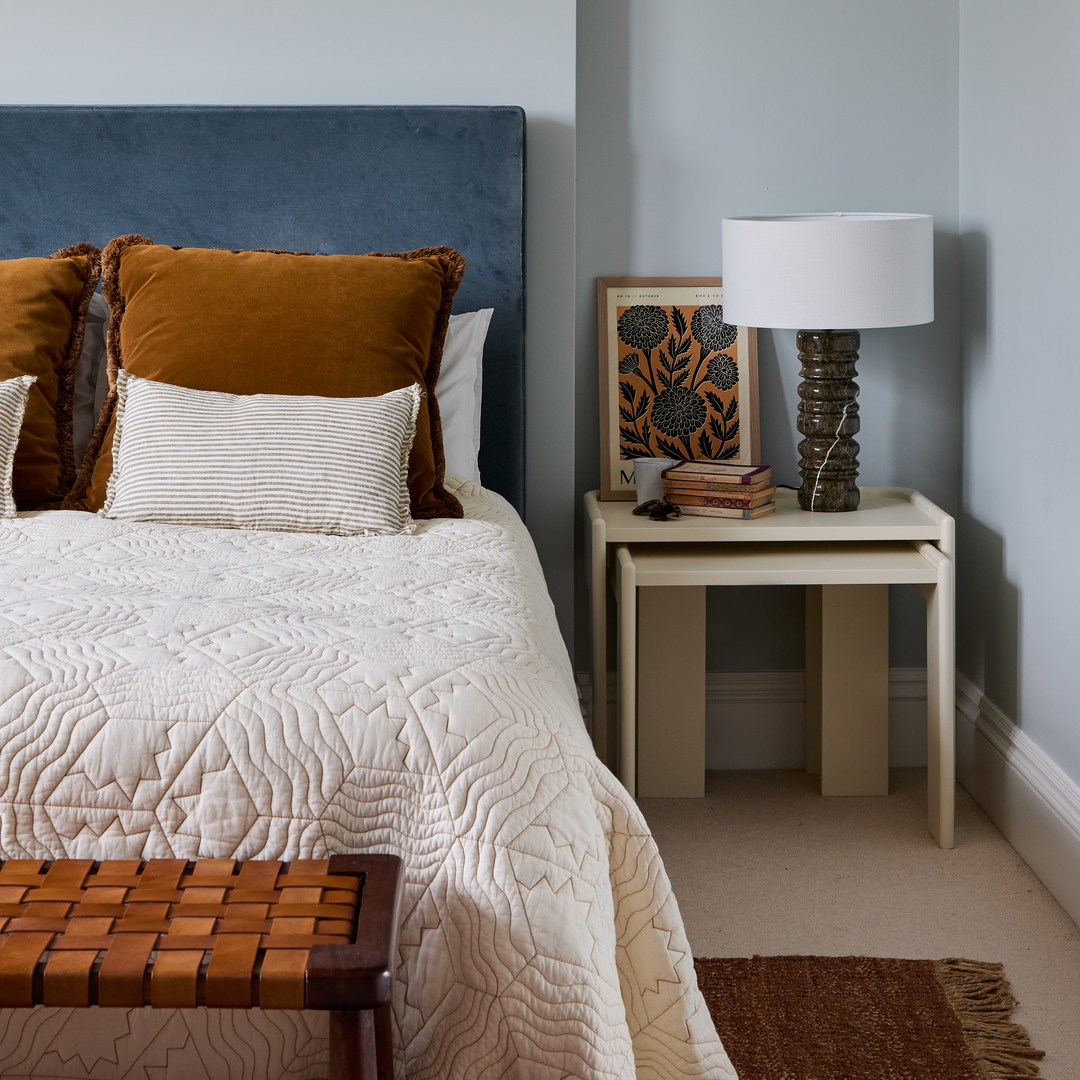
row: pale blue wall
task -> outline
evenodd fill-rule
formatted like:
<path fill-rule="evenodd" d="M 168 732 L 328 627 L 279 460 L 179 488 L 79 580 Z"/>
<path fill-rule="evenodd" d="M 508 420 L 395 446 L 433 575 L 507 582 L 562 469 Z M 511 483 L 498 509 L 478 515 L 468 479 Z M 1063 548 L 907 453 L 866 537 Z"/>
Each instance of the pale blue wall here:
<path fill-rule="evenodd" d="M 720 221 L 723 216 L 846 209 L 932 213 L 936 224 L 937 320 L 929 326 L 863 332 L 860 366 L 861 483 L 914 485 L 952 512 L 959 501 L 958 218 L 958 23 L 956 3 L 939 0 L 664 0 L 578 0 L 578 488 L 598 486 L 598 458 L 594 281 L 597 276 L 721 275 Z M 801 599 L 796 590 L 725 590 L 711 596 L 710 668 L 733 670 L 801 669 Z M 759 336 L 763 457 L 785 483 L 798 483 L 795 419 L 799 376 L 792 332 L 764 332 Z M 919 597 L 909 590 L 895 594 L 892 663 L 920 667 L 925 661 Z"/>
<path fill-rule="evenodd" d="M 1080 364 L 1073 339 L 1078 308 L 1080 223 L 1076 208 L 1080 165 L 1080 63 L 1080 6 L 1073 0 L 1041 0 L 1027 5 L 1001 0 L 961 0 L 960 178 L 963 261 L 964 419 L 962 509 L 959 522 L 959 667 L 1075 781 L 1080 783 L 1080 721 L 1074 677 L 1080 667 L 1080 516 L 1076 471 Z"/>

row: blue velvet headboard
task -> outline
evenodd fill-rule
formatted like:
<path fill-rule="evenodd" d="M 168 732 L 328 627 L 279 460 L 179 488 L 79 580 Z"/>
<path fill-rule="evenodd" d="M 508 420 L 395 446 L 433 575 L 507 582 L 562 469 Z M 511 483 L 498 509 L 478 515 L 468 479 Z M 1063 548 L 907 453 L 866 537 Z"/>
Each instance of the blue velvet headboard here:
<path fill-rule="evenodd" d="M 518 107 L 413 107 L 353 106 L 312 107 L 0 106 L 0 258 L 43 255 L 81 240 L 102 245 L 113 237 L 134 231 L 166 244 L 234 248 L 260 247 L 340 253 L 405 250 L 430 245 L 450 245 L 466 256 L 467 270 L 453 309 L 495 308 L 484 361 L 481 469 L 484 482 L 524 510 L 524 114 Z"/>

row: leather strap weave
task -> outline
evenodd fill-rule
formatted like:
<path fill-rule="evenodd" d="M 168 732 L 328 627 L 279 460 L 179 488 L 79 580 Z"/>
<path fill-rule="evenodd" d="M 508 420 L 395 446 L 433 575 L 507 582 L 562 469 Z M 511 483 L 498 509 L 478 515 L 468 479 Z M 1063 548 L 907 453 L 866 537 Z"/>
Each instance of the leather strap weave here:
<path fill-rule="evenodd" d="M 89 860 L 11 860 L 0 864 L 0 1007 L 53 1006 L 178 1007 L 305 1008 L 305 973 L 311 946 L 354 943 L 364 875 L 329 873 L 330 860 L 262 861 L 155 859 L 94 862 Z"/>

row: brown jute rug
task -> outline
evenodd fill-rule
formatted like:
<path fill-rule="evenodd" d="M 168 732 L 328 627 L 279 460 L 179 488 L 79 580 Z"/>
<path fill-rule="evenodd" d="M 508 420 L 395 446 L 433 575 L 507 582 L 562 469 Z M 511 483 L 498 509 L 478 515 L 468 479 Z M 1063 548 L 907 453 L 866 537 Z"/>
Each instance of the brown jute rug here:
<path fill-rule="evenodd" d="M 752 957 L 695 960 L 699 985 L 740 1080 L 1028 1080 L 1039 1075 L 1035 1060 L 1044 1055 L 1031 1047 L 1026 1030 L 1009 1020 L 1015 1004 L 1000 964 L 954 959 L 936 961 L 855 957 Z"/>

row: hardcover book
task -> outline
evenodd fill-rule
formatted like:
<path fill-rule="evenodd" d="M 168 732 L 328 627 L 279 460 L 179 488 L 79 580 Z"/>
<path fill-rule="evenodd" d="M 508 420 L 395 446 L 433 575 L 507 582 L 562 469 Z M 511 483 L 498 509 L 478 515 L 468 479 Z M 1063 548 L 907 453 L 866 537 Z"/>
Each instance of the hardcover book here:
<path fill-rule="evenodd" d="M 664 502 L 678 505 L 685 508 L 698 506 L 717 507 L 751 508 L 773 500 L 776 488 L 771 486 L 757 491 L 742 493 L 722 493 L 696 494 L 677 492 L 665 492 L 663 496 Z"/>
<path fill-rule="evenodd" d="M 688 480 L 720 482 L 728 484 L 758 484 L 771 482 L 771 467 L 767 465 L 739 464 L 711 461 L 695 461 L 687 460 L 678 462 L 663 472 L 662 476 L 667 480 L 677 481 Z"/>
<path fill-rule="evenodd" d="M 746 508 L 729 507 L 683 506 L 683 514 L 689 516 L 704 516 L 743 519 L 751 519 L 772 514 L 775 510 L 775 501 L 770 501 L 759 506 Z"/>
<path fill-rule="evenodd" d="M 751 495 L 766 491 L 775 491 L 775 487 L 767 483 L 745 485 L 739 484 L 697 483 L 682 481 L 678 482 L 664 481 L 664 493 L 687 495 Z"/>

